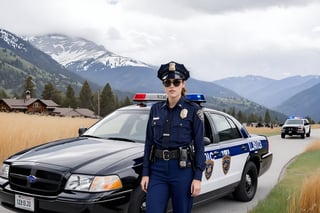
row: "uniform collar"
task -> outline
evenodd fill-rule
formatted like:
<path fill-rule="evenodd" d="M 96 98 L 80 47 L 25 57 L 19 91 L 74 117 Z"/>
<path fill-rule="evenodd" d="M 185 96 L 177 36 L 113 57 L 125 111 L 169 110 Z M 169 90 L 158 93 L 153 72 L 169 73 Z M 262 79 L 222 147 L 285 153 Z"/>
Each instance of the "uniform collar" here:
<path fill-rule="evenodd" d="M 179 108 L 183 108 L 184 102 L 185 102 L 185 98 L 182 96 L 177 103 L 174 108 L 179 107 Z M 161 107 L 163 108 L 164 107 L 168 107 L 169 108 L 168 102 L 168 98 L 166 101 L 164 101 Z"/>

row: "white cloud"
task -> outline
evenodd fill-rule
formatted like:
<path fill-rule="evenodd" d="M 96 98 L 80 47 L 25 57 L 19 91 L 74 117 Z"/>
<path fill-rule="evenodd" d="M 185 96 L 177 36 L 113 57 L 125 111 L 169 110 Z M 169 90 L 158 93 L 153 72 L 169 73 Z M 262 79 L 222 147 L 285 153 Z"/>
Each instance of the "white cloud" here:
<path fill-rule="evenodd" d="M 213 80 L 231 76 L 241 76 L 251 74 L 255 74 L 273 78 L 282 78 L 291 75 L 304 74 L 318 74 L 320 42 L 319 32 L 320 4 L 314 0 L 280 0 L 264 1 L 248 0 L 244 1 L 232 0 L 228 1 L 212 0 L 164 0 L 160 1 L 150 0 L 54 0 L 9 0 L 0 0 L 0 26 L 14 33 L 21 35 L 30 34 L 62 33 L 73 36 L 81 36 L 103 45 L 109 50 L 117 54 L 134 58 L 157 66 L 172 60 L 185 64 L 191 71 L 192 76 L 204 80 Z"/>

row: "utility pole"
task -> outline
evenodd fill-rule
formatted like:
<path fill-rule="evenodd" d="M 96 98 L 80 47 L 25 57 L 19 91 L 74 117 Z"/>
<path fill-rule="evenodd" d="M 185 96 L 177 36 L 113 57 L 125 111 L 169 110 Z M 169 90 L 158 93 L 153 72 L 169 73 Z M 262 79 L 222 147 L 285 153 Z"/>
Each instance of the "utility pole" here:
<path fill-rule="evenodd" d="M 100 90 L 98 90 L 98 98 L 97 96 L 98 104 L 98 108 L 97 106 L 98 110 L 98 117 L 100 117 Z"/>

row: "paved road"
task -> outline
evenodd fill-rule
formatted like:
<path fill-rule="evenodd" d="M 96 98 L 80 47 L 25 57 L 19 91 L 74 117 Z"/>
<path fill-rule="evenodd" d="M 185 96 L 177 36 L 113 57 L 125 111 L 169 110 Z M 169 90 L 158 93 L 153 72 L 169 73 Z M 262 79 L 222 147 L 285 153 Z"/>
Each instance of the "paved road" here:
<path fill-rule="evenodd" d="M 320 139 L 320 129 L 313 129 L 310 138 L 302 139 L 295 137 L 281 139 L 279 135 L 275 136 L 269 137 L 270 145 L 270 149 L 273 153 L 273 162 L 270 168 L 264 175 L 259 178 L 258 189 L 255 197 L 252 201 L 245 203 L 235 201 L 228 197 L 217 200 L 199 207 L 195 207 L 191 213 L 231 213 L 229 212 L 238 213 L 245 213 L 249 210 L 253 208 L 259 201 L 264 199 L 276 184 L 281 176 L 284 168 L 295 157 L 304 151 L 305 147 L 307 146 L 316 140 Z M 14 211 L 7 210 L 0 206 L 0 213 L 13 213 Z"/>
<path fill-rule="evenodd" d="M 246 203 L 238 202 L 233 200 L 229 197 L 219 199 L 208 204 L 194 208 L 192 212 L 193 213 L 246 213 L 255 206 L 256 206 L 259 201 L 264 199 L 269 193 L 274 186 L 275 186 L 285 170 L 286 165 L 298 155 L 304 151 L 305 147 L 315 141 L 320 139 L 320 129 L 314 129 L 311 133 L 311 138 L 300 139 L 299 137 L 286 137 L 286 139 L 281 139 L 280 135 L 269 137 L 270 145 L 270 149 L 273 153 L 273 162 L 269 170 L 263 175 L 259 179 L 258 187 L 257 192 L 255 198 L 251 201 Z"/>

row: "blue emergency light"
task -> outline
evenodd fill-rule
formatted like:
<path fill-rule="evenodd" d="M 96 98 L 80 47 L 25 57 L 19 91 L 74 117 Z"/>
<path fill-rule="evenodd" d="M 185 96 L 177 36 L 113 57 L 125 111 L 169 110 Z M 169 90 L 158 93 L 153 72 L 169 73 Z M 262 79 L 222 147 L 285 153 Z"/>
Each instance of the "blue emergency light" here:
<path fill-rule="evenodd" d="M 288 116 L 288 119 L 302 119 L 304 117 L 298 116 Z"/>
<path fill-rule="evenodd" d="M 206 100 L 203 94 L 199 94 L 195 93 L 193 94 L 186 94 L 186 100 L 188 100 L 194 102 L 199 102 L 203 103 L 207 101 Z"/>

